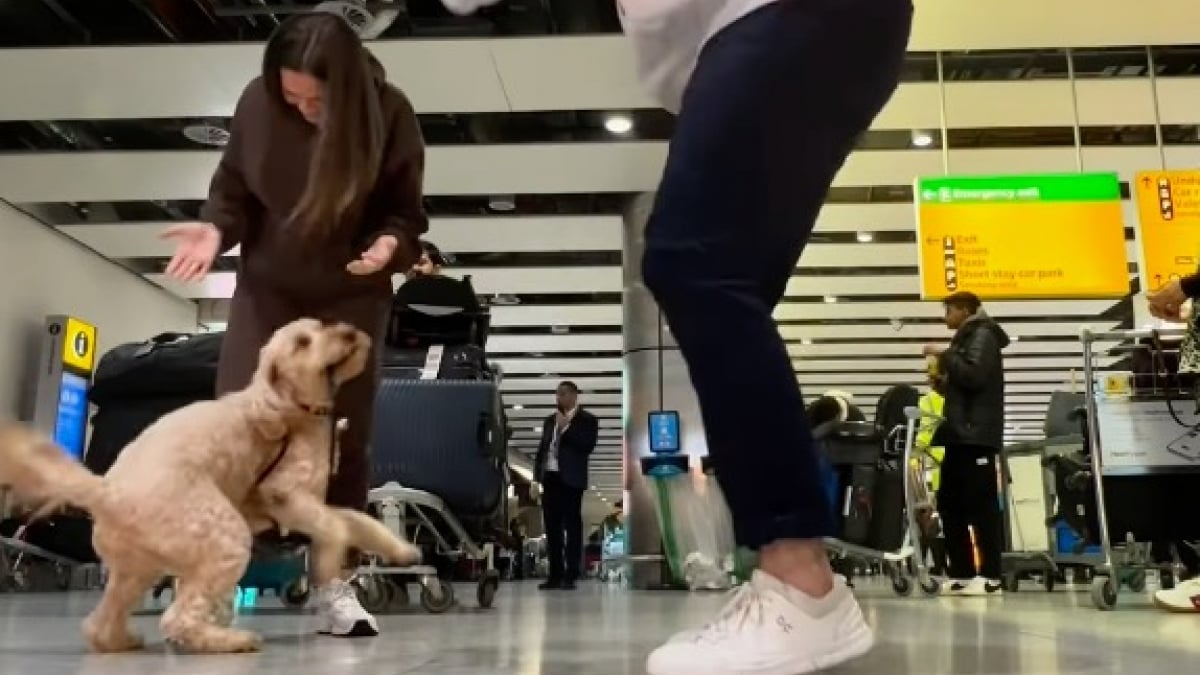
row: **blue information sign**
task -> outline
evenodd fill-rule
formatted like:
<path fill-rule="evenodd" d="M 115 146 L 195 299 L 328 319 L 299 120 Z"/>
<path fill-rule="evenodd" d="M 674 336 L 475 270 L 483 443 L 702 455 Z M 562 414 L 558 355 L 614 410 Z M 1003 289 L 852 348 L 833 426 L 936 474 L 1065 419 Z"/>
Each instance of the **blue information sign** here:
<path fill-rule="evenodd" d="M 655 454 L 675 454 L 681 452 L 680 431 L 680 420 L 678 411 L 654 411 L 649 413 L 649 423 L 650 445 L 651 452 Z"/>
<path fill-rule="evenodd" d="M 84 453 L 84 443 L 88 412 L 88 380 L 70 372 L 63 372 L 57 409 L 54 438 L 56 443 L 72 457 L 81 461 Z"/>

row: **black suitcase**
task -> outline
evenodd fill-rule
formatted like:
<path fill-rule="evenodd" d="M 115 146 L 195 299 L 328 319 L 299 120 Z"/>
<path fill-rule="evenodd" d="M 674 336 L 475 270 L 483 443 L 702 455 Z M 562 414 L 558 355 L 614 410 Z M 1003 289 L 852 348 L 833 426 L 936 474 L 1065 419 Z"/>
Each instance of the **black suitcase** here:
<path fill-rule="evenodd" d="M 488 363 L 483 349 L 475 345 L 464 344 L 456 346 L 436 346 L 433 350 L 441 349 L 441 356 L 437 363 L 436 379 L 457 380 L 493 380 L 493 373 Z M 404 349 L 400 348 L 386 347 L 382 359 L 382 366 L 394 377 L 409 379 L 420 379 L 426 367 L 430 354 L 430 349 L 418 348 Z"/>
<path fill-rule="evenodd" d="M 167 395 L 160 397 L 145 396 L 133 398 L 108 399 L 91 418 L 92 430 L 83 464 L 94 473 L 102 475 L 108 471 L 124 448 L 146 428 L 168 413 L 197 401 L 211 399 L 211 391 L 201 395 Z"/>
<path fill-rule="evenodd" d="M 484 380 L 456 380 L 414 379 L 410 370 L 384 367 L 376 400 L 371 451 L 374 487 L 393 480 L 405 487 L 429 492 L 443 499 L 454 515 L 460 518 L 490 518 L 500 513 L 507 490 L 506 460 L 507 437 L 502 406 L 495 382 Z"/>
<path fill-rule="evenodd" d="M 401 285 L 394 295 L 385 342 L 389 346 L 404 349 L 423 348 L 434 344 L 451 345 L 471 344 L 481 348 L 485 346 L 490 327 L 490 315 L 479 303 L 469 277 L 458 279 L 441 275 L 414 277 Z"/>
<path fill-rule="evenodd" d="M 123 344 L 105 353 L 97 364 L 93 385 L 89 393 L 89 401 L 102 408 L 108 401 L 143 397 L 184 396 L 210 398 L 214 397 L 217 368 L 223 337 L 222 333 L 199 334 L 175 333 L 164 333 L 144 342 Z"/>

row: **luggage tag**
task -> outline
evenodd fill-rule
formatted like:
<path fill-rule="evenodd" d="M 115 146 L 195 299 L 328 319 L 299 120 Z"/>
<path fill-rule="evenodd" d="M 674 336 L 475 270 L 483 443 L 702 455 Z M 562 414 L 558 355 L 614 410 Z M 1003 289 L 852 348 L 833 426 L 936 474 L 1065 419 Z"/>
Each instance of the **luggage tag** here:
<path fill-rule="evenodd" d="M 443 357 L 444 346 L 439 344 L 435 344 L 430 346 L 427 352 L 425 363 L 422 369 L 420 379 L 423 380 L 436 380 L 439 374 Z"/>

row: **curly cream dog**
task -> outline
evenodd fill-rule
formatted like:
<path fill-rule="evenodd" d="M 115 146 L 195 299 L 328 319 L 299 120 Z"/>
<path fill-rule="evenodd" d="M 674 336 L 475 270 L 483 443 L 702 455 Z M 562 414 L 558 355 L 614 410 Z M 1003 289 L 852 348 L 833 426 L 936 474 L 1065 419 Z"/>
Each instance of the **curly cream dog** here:
<path fill-rule="evenodd" d="M 328 473 L 331 428 L 328 418 L 337 386 L 362 372 L 371 343 L 365 334 L 345 325 L 328 326 L 306 318 L 281 328 L 261 352 L 258 370 L 249 388 L 216 400 L 193 404 L 164 416 L 129 444 L 104 478 L 94 475 L 62 453 L 49 439 L 21 424 L 0 428 L 0 483 L 29 500 L 70 504 L 90 511 L 95 521 L 94 546 L 110 572 L 101 603 L 83 623 L 83 633 L 94 651 L 111 652 L 139 649 L 143 642 L 129 630 L 128 617 L 150 587 L 164 574 L 178 578 L 178 594 L 161 619 L 161 630 L 168 640 L 196 653 L 254 651 L 261 647 L 260 635 L 214 623 L 214 604 L 231 594 L 250 560 L 252 530 L 266 530 L 273 524 L 310 535 L 316 548 L 315 573 L 319 582 L 337 573 L 348 546 L 355 546 L 403 564 L 417 559 L 417 550 L 365 515 L 325 506 L 321 498 Z"/>

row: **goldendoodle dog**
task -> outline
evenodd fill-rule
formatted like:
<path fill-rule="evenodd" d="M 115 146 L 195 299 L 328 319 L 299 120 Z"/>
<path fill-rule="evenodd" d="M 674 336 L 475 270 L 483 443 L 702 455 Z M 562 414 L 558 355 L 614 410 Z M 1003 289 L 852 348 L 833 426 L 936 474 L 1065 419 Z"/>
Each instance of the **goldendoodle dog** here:
<path fill-rule="evenodd" d="M 321 500 L 330 462 L 304 460 L 331 451 L 333 426 L 329 421 L 337 386 L 362 373 L 370 347 L 369 337 L 351 327 L 303 319 L 281 328 L 261 351 L 259 366 L 250 387 L 219 399 L 193 404 L 162 417 L 130 444 L 103 478 L 92 474 L 39 433 L 20 424 L 0 428 L 0 485 L 33 502 L 68 504 L 90 511 L 95 522 L 93 545 L 109 571 L 102 601 L 84 622 L 83 633 L 94 651 L 109 652 L 139 649 L 143 641 L 128 628 L 129 614 L 140 604 L 147 590 L 166 574 L 178 579 L 178 593 L 160 621 L 167 640 L 195 653 L 253 651 L 261 647 L 260 635 L 216 623 L 216 603 L 232 594 L 250 559 L 252 532 L 275 526 L 308 534 L 314 542 L 316 576 L 335 574 L 351 545 L 405 565 L 418 559 L 418 549 L 394 536 L 382 524 L 355 512 L 327 507 Z"/>

